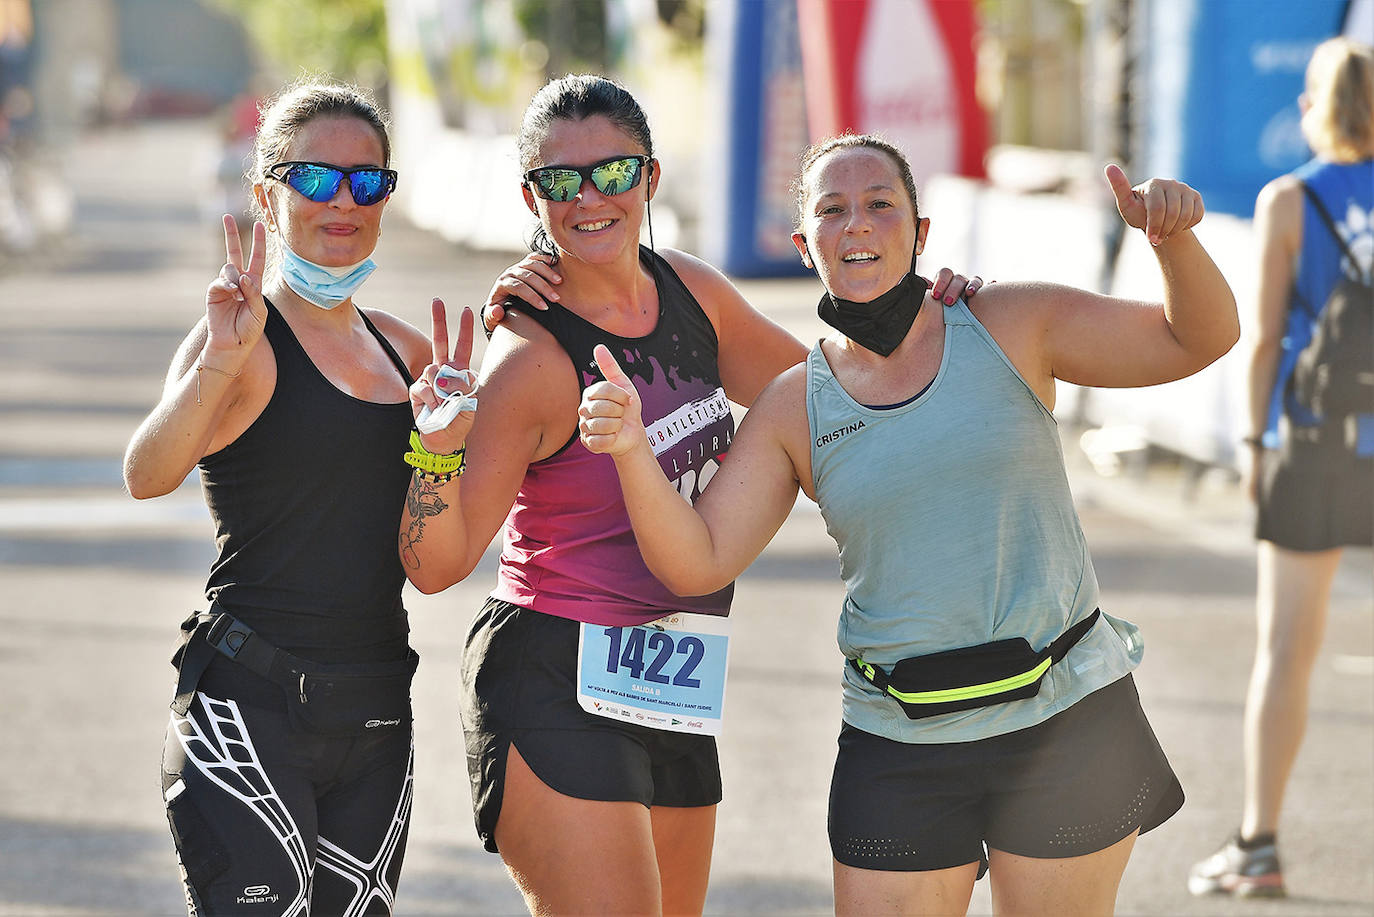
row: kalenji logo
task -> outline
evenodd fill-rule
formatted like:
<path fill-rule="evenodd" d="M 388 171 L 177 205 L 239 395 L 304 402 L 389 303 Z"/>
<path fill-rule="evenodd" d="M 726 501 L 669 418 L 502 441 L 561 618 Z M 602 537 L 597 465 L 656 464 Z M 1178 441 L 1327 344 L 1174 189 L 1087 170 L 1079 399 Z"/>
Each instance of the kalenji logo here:
<path fill-rule="evenodd" d="M 276 903 L 279 899 L 279 895 L 272 893 L 270 886 L 266 885 L 252 885 L 244 888 L 242 894 L 236 897 L 235 904 L 269 904 Z"/>
<path fill-rule="evenodd" d="M 401 723 L 401 719 L 370 719 L 365 724 L 365 728 L 375 728 L 389 726 L 395 726 Z"/>

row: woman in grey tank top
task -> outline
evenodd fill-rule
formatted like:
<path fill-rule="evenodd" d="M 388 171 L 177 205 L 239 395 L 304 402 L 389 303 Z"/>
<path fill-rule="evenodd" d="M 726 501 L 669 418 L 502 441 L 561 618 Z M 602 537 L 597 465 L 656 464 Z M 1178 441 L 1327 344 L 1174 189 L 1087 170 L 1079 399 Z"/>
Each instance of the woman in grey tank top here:
<path fill-rule="evenodd" d="M 595 354 L 607 380 L 587 389 L 580 411 L 582 440 L 589 450 L 613 455 L 642 554 L 654 574 L 678 594 L 705 594 L 734 579 L 759 554 L 789 513 L 799 487 L 819 505 L 839 549 L 846 596 L 838 628 L 845 666 L 844 722 L 831 792 L 830 821 L 837 913 L 943 913 L 967 909 L 975 879 L 989 868 L 997 911 L 1109 913 L 1136 836 L 1170 817 L 1182 803 L 1181 789 L 1142 712 L 1130 675 L 1143 650 L 1135 627 L 1098 610 L 1097 583 L 1069 493 L 1053 417 L 1056 380 L 1112 387 L 1153 385 L 1196 373 L 1228 351 L 1240 334 L 1235 302 L 1227 283 L 1190 230 L 1204 215 L 1200 195 L 1181 182 L 1153 179 L 1133 188 L 1119 167 L 1105 169 L 1123 220 L 1146 235 L 1161 265 L 1163 303 L 1133 302 L 1048 283 L 999 283 L 980 292 L 975 308 L 958 301 L 942 308 L 912 270 L 928 233 L 904 154 L 878 137 L 847 135 L 820 143 L 804 155 L 794 244 L 825 285 L 819 315 L 838 332 L 817 343 L 806 362 L 783 373 L 755 400 L 723 466 L 695 506 L 682 501 L 666 481 L 648 446 L 635 389 L 603 346 Z"/>

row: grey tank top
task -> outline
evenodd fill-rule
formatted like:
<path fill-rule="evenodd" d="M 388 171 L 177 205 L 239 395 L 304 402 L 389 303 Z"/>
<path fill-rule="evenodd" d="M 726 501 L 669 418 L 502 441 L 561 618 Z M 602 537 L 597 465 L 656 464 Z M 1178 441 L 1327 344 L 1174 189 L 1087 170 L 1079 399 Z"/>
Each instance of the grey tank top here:
<path fill-rule="evenodd" d="M 1038 650 L 1099 606 L 1098 585 L 1068 485 L 1056 421 L 963 301 L 944 308 L 945 338 L 940 368 L 927 390 L 911 402 L 883 410 L 862 405 L 849 396 L 834 377 L 819 345 L 810 350 L 806 375 L 814 490 L 829 532 L 837 543 L 846 594 L 839 619 L 838 643 L 846 658 L 858 657 L 888 669 L 900 659 L 1021 636 Z M 844 665 L 843 719 L 859 729 L 897 741 L 913 743 L 965 742 L 1003 734 L 1037 724 L 1131 671 L 1140 662 L 1144 647 L 1133 624 L 1105 615 L 1047 676 L 1036 697 L 918 720 L 907 719 L 897 704 Z"/>

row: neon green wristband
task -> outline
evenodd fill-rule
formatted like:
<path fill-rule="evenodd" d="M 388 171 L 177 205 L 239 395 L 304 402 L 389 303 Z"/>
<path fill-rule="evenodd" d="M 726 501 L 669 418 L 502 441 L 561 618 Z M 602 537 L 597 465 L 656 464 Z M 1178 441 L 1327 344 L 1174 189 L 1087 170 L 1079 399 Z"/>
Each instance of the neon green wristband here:
<path fill-rule="evenodd" d="M 433 454 L 423 447 L 418 431 L 412 430 L 410 434 L 410 443 L 412 450 L 404 454 L 405 462 L 421 471 L 434 475 L 460 476 L 465 468 L 465 449 L 460 449 L 453 453 L 445 454 Z"/>

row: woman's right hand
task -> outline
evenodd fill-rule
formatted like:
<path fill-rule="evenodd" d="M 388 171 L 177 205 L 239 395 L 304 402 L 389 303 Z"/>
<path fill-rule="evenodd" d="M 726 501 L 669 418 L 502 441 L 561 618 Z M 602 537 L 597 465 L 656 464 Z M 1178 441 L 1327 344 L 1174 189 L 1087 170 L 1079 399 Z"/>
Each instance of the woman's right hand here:
<path fill-rule="evenodd" d="M 561 283 L 562 278 L 554 266 L 552 256 L 542 253 L 535 253 L 527 256 L 518 263 L 508 268 L 499 275 L 480 311 L 484 330 L 488 338 L 506 315 L 503 303 L 511 299 L 517 299 L 536 309 L 547 310 L 549 301 L 557 302 L 560 297 L 554 285 Z"/>
<path fill-rule="evenodd" d="M 594 359 L 605 380 L 591 385 L 585 390 L 579 410 L 579 433 L 583 444 L 590 452 L 617 456 L 626 454 L 638 444 L 647 444 L 647 435 L 642 422 L 642 404 L 634 385 L 603 343 L 594 347 Z"/>
<path fill-rule="evenodd" d="M 266 247 L 265 227 L 261 221 L 254 223 L 251 253 L 245 262 L 236 221 L 233 216 L 226 214 L 223 219 L 227 260 L 218 277 L 209 284 L 206 295 L 206 316 L 207 338 L 203 352 L 207 364 L 229 373 L 237 373 L 247 361 L 248 356 L 264 332 L 267 315 L 267 309 L 262 293 L 262 278 L 264 270 Z"/>

